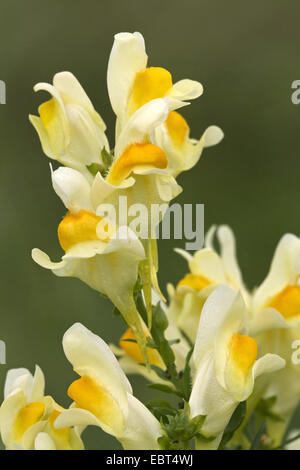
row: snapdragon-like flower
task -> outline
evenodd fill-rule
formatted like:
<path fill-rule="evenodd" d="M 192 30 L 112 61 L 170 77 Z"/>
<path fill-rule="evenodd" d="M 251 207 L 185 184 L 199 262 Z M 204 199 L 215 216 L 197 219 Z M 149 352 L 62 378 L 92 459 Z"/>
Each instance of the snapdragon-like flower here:
<path fill-rule="evenodd" d="M 74 75 L 69 72 L 63 72 L 55 75 L 53 81 L 53 85 L 42 83 L 35 85 L 34 90 L 39 91 L 43 90 L 49 92 L 53 97 L 44 103 L 39 108 L 39 117 L 31 115 L 30 120 L 38 134 L 45 154 L 52 159 L 56 160 L 65 165 L 79 170 L 88 175 L 86 167 L 95 164 L 103 166 L 103 162 L 101 154 L 104 147 L 109 152 L 109 147 L 105 132 L 106 127 L 101 117 L 95 110 L 90 100 Z"/>
<path fill-rule="evenodd" d="M 294 411 L 299 403 L 300 389 L 300 367 L 298 363 L 293 363 L 292 357 L 293 353 L 293 342 L 300 339 L 300 239 L 292 234 L 286 234 L 281 239 L 276 249 L 269 273 L 263 282 L 254 293 L 252 309 L 252 332 L 257 336 L 257 340 L 262 351 L 276 353 L 283 357 L 287 364 L 286 368 L 272 376 L 265 397 L 277 397 L 271 411 L 282 419 L 275 419 L 267 418 L 267 427 L 269 436 L 273 439 L 275 445 L 279 445 Z"/>
<path fill-rule="evenodd" d="M 207 300 L 203 308 L 199 324 L 193 357 L 196 373 L 189 403 L 192 416 L 207 415 L 201 430 L 202 433 L 208 436 L 214 436 L 215 439 L 207 443 L 199 440 L 198 449 L 217 448 L 221 440 L 225 428 L 238 404 L 243 401 L 247 400 L 253 391 L 255 380 L 264 373 L 277 371 L 285 366 L 285 360 L 274 354 L 267 354 L 257 360 L 258 352 L 257 344 L 253 338 L 248 335 L 247 316 L 245 303 L 240 293 L 236 293 L 233 289 L 227 286 L 222 285 L 217 287 Z"/>
<path fill-rule="evenodd" d="M 5 384 L 4 399 L 0 409 L 0 430 L 2 440 L 7 450 L 79 450 L 84 448 L 79 431 L 75 429 L 67 427 L 57 430 L 54 426 L 55 421 L 64 409 L 60 406 L 49 396 L 44 396 L 45 381 L 44 376 L 40 368 L 37 365 L 34 376 L 26 369 L 13 369 L 8 372 Z"/>
<path fill-rule="evenodd" d="M 122 314 L 133 330 L 145 356 L 145 343 L 140 320 L 133 298 L 133 289 L 137 280 L 139 263 L 145 256 L 143 246 L 132 231 L 126 227 L 117 228 L 101 217 L 96 215 L 93 209 L 90 197 L 90 185 L 83 175 L 76 170 L 61 167 L 52 174 L 53 187 L 67 208 L 68 212 L 58 226 L 58 237 L 60 245 L 65 252 L 60 262 L 51 262 L 47 254 L 37 249 L 32 250 L 32 257 L 38 264 L 47 269 L 51 269 L 57 276 L 78 278 L 94 289 L 109 297 Z"/>
<path fill-rule="evenodd" d="M 116 34 L 108 65 L 107 83 L 111 104 L 117 117 L 116 132 L 116 138 L 121 132 L 131 115 L 147 103 L 158 98 L 167 98 L 169 111 L 168 117 L 164 123 L 154 130 L 153 141 L 166 152 L 168 159 L 168 173 L 175 175 L 194 166 L 200 158 L 203 148 L 219 143 L 223 136 L 222 132 L 217 126 L 212 126 L 207 129 L 200 140 L 190 139 L 188 124 L 182 116 L 174 110 L 186 105 L 188 101 L 201 96 L 203 89 L 202 85 L 196 81 L 185 79 L 173 84 L 172 77 L 169 71 L 161 67 L 147 67 L 148 57 L 145 50 L 144 38 L 140 33 L 122 33 Z"/>
<path fill-rule="evenodd" d="M 168 286 L 168 291 L 170 298 L 170 306 L 168 310 L 168 315 L 178 327 L 182 329 L 189 337 L 193 341 L 195 340 L 200 317 L 203 306 L 210 293 L 220 284 L 226 284 L 237 291 L 241 289 L 245 302 L 249 304 L 249 295 L 244 285 L 236 257 L 235 239 L 232 230 L 227 226 L 220 226 L 217 230 L 217 236 L 221 250 L 221 254 L 217 253 L 213 245 L 213 239 L 216 228 L 214 227 L 208 232 L 204 248 L 196 252 L 193 256 L 184 250 L 179 249 L 175 250 L 187 260 L 190 272 L 181 279 L 175 289 L 170 283 Z"/>
<path fill-rule="evenodd" d="M 142 403 L 133 396 L 131 386 L 115 357 L 106 343 L 100 338 L 77 322 L 65 334 L 63 340 L 63 346 L 67 358 L 73 366 L 74 370 L 80 377 L 71 384 L 67 393 L 74 402 L 73 407 L 60 414 L 55 423 L 56 428 L 64 428 L 70 426 L 78 426 L 95 425 L 100 427 L 106 432 L 116 437 L 125 449 L 132 450 L 160 449 L 157 440 L 162 434 L 160 423 Z"/>

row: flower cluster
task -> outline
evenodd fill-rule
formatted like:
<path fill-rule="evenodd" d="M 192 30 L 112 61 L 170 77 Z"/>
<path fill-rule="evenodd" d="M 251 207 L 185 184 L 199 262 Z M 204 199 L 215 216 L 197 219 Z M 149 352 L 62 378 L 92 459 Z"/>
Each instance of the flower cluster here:
<path fill-rule="evenodd" d="M 44 252 L 35 248 L 31 254 L 35 262 L 59 276 L 75 277 L 109 298 L 128 326 L 117 345 L 109 345 L 78 322 L 69 328 L 63 339 L 63 351 L 79 378 L 70 384 L 67 392 L 72 402 L 66 410 L 44 393 L 45 384 L 43 372 L 37 366 L 34 376 L 26 369 L 13 369 L 8 372 L 0 415 L 0 436 L 7 449 L 83 450 L 82 432 L 89 425 L 98 426 L 119 440 L 124 449 L 219 449 L 226 448 L 247 449 L 252 447 L 273 448 L 280 446 L 291 418 L 299 402 L 300 372 L 292 357 L 292 345 L 300 333 L 300 238 L 287 234 L 279 243 L 267 279 L 253 292 L 249 292 L 244 284 L 236 258 L 234 237 L 228 226 L 212 227 L 208 232 L 204 247 L 193 255 L 182 250 L 175 250 L 187 260 L 189 271 L 175 286 L 168 285 L 169 303 L 164 299 L 157 281 L 158 263 L 157 243 L 150 214 L 152 205 L 168 205 L 182 190 L 176 179 L 179 174 L 194 167 L 205 148 L 219 143 L 224 133 L 216 126 L 209 126 L 199 140 L 191 139 L 188 123 L 177 110 L 202 94 L 201 83 L 186 78 L 174 84 L 170 72 L 163 68 L 149 66 L 143 36 L 139 33 L 116 34 L 108 65 L 107 82 L 110 101 L 116 117 L 115 142 L 113 151 L 106 136 L 106 126 L 76 78 L 69 72 L 56 73 L 52 85 L 40 82 L 34 89 L 48 91 L 52 97 L 39 107 L 39 116 L 30 116 L 30 120 L 37 132 L 45 155 L 62 165 L 51 171 L 52 186 L 67 210 L 57 229 L 59 243 L 64 252 L 60 262 L 52 262 Z M 125 374 L 142 374 L 148 381 L 151 388 L 166 394 L 169 399 L 153 400 L 145 404 L 134 397 L 132 388 Z M 127 224 L 134 216 L 132 206 L 142 204 L 149 209 L 146 224 L 152 227 L 149 238 L 141 237 L 138 228 Z M 213 246 L 216 237 L 220 247 L 220 254 Z M 163 217 L 163 210 L 156 223 Z"/>

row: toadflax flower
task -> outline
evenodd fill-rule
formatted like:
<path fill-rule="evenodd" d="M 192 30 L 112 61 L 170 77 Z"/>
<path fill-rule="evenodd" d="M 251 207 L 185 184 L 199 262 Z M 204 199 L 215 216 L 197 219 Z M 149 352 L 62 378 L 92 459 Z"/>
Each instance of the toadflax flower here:
<path fill-rule="evenodd" d="M 198 449 L 218 448 L 224 431 L 235 409 L 240 402 L 247 400 L 253 391 L 255 380 L 263 374 L 281 369 L 285 366 L 285 360 L 275 354 L 267 354 L 257 360 L 258 350 L 257 345 L 254 339 L 248 335 L 246 307 L 241 295 L 228 286 L 221 285 L 216 288 L 206 301 L 201 314 L 193 356 L 196 372 L 189 403 L 191 410 L 192 417 L 199 415 L 207 415 L 201 431 L 204 435 L 216 438 L 210 442 L 198 441 Z"/>
<path fill-rule="evenodd" d="M 34 90 L 39 91 L 43 90 L 49 92 L 53 97 L 44 103 L 39 108 L 39 117 L 30 115 L 30 120 L 38 134 L 45 154 L 52 159 L 56 160 L 65 165 L 79 170 L 88 175 L 86 167 L 95 164 L 103 166 L 103 161 L 101 155 L 103 149 L 109 150 L 109 145 L 105 133 L 106 127 L 101 117 L 95 110 L 90 100 L 74 75 L 69 72 L 63 72 L 55 75 L 53 81 L 53 85 L 42 83 L 35 85 Z"/>
<path fill-rule="evenodd" d="M 174 110 L 188 104 L 187 100 L 194 99 L 202 95 L 203 89 L 202 85 L 196 81 L 185 79 L 173 84 L 172 77 L 169 71 L 161 67 L 147 67 L 148 57 L 145 50 L 145 45 L 143 37 L 140 33 L 122 33 L 116 34 L 108 65 L 107 81 L 110 100 L 114 111 L 117 117 L 116 132 L 116 138 L 122 130 L 130 116 L 147 103 L 158 98 L 168 98 L 169 117 L 159 126 L 155 130 L 153 136 L 153 143 L 155 143 L 165 151 L 168 157 L 168 169 L 170 174 L 176 175 L 182 171 L 192 168 L 198 161 L 204 147 L 218 144 L 223 137 L 222 131 L 217 126 L 212 126 L 207 129 L 200 140 L 190 139 L 188 124 L 182 116 Z"/>
<path fill-rule="evenodd" d="M 67 393 L 74 402 L 73 407 L 60 414 L 55 423 L 55 428 L 64 428 L 68 426 L 78 426 L 95 425 L 100 427 L 106 432 L 116 437 L 121 443 L 124 449 L 131 450 L 151 450 L 160 449 L 157 440 L 162 434 L 160 423 L 143 404 L 132 395 L 132 388 L 117 360 L 106 343 L 99 337 L 77 322 L 65 334 L 63 340 L 63 346 L 67 358 L 73 366 L 74 370 L 80 377 L 71 384 Z"/>
<path fill-rule="evenodd" d="M 32 258 L 43 267 L 49 269 L 58 276 L 74 277 L 80 279 L 94 289 L 109 297 L 122 314 L 128 324 L 133 330 L 145 356 L 145 342 L 139 315 L 136 309 L 133 297 L 133 291 L 138 275 L 138 264 L 145 256 L 143 246 L 132 231 L 126 227 L 115 228 L 107 221 L 93 212 L 90 197 L 90 185 L 83 175 L 75 170 L 63 167 L 53 172 L 52 177 L 54 189 L 65 205 L 68 211 L 58 227 L 58 237 L 60 245 L 65 252 L 60 262 L 51 262 L 47 254 L 38 249 L 32 250 Z M 105 226 L 108 230 L 104 231 Z"/>
<path fill-rule="evenodd" d="M 193 342 L 195 340 L 200 316 L 204 303 L 212 291 L 220 284 L 226 284 L 237 291 L 241 290 L 245 301 L 249 305 L 249 295 L 244 285 L 236 257 L 235 239 L 231 230 L 228 226 L 222 225 L 217 230 L 217 235 L 221 250 L 220 256 L 213 247 L 213 237 L 216 229 L 214 227 L 208 232 L 204 248 L 196 252 L 193 256 L 184 250 L 179 249 L 175 250 L 184 257 L 188 262 L 190 272 L 180 280 L 175 289 L 170 283 L 168 286 L 168 291 L 170 299 L 170 305 L 168 311 L 168 315 L 176 325 L 186 333 Z"/>
<path fill-rule="evenodd" d="M 26 369 L 12 369 L 8 372 L 5 383 L 4 400 L 0 409 L 0 430 L 2 440 L 7 450 L 79 450 L 84 448 L 79 432 L 76 428 L 72 429 L 68 427 L 57 430 L 54 426 L 55 421 L 60 414 L 64 409 L 60 406 L 49 396 L 44 396 L 45 380 L 41 370 L 37 365 L 34 376 Z"/>
<path fill-rule="evenodd" d="M 294 411 L 299 403 L 300 385 L 300 367 L 297 361 L 293 361 L 294 341 L 300 339 L 300 239 L 292 234 L 286 234 L 281 239 L 276 249 L 269 273 L 264 281 L 256 290 L 253 297 L 252 314 L 252 333 L 256 335 L 258 343 L 262 352 L 269 352 L 278 354 L 286 360 L 286 368 L 276 374 L 272 375 L 265 397 L 276 397 L 271 412 L 282 419 L 275 419 L 267 418 L 267 430 L 275 445 L 279 445 Z"/>

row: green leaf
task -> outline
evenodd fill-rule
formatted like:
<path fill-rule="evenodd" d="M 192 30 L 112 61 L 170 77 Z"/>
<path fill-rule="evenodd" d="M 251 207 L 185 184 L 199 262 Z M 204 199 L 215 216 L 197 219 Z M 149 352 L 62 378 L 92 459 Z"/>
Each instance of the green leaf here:
<path fill-rule="evenodd" d="M 101 152 L 101 155 L 103 163 L 104 163 L 105 167 L 110 167 L 112 163 L 113 159 L 113 155 L 108 152 L 107 151 L 105 147 L 104 146 Z"/>
<path fill-rule="evenodd" d="M 147 311 L 145 307 L 143 297 L 141 291 L 136 291 L 138 292 L 134 292 L 134 298 L 137 309 L 143 320 L 147 325 L 147 323 L 148 316 L 147 315 Z"/>
<path fill-rule="evenodd" d="M 88 171 L 94 176 L 100 171 L 101 173 L 102 168 L 100 164 L 96 163 L 92 163 L 91 165 L 87 166 Z"/>
<path fill-rule="evenodd" d="M 159 367 L 154 365 L 151 365 L 150 363 L 151 369 L 155 371 L 158 376 L 159 377 L 164 380 L 167 381 L 168 381 L 168 378 L 166 376 L 166 371 L 165 371 Z"/>
<path fill-rule="evenodd" d="M 206 415 L 198 415 L 193 418 L 192 419 L 190 422 L 195 428 L 199 432 L 204 423 L 206 418 Z"/>
<path fill-rule="evenodd" d="M 254 438 L 254 439 L 251 445 L 250 450 L 255 450 L 259 449 L 261 438 L 264 433 L 265 433 L 266 427 L 266 422 L 264 421 L 260 427 Z"/>
<path fill-rule="evenodd" d="M 182 394 L 180 392 L 173 388 L 169 386 L 164 384 L 155 383 L 153 384 L 148 384 L 148 387 L 152 389 L 158 390 L 164 393 L 171 394 L 173 394 L 182 398 Z"/>
<path fill-rule="evenodd" d="M 228 442 L 230 441 L 233 436 L 235 432 L 241 425 L 245 417 L 247 408 L 246 401 L 243 401 L 238 405 L 233 414 L 228 424 L 225 429 L 221 442 L 219 446 L 219 449 L 223 449 Z"/>
<path fill-rule="evenodd" d="M 126 338 L 121 340 L 123 342 L 127 342 L 136 343 L 137 345 L 137 340 L 130 338 Z M 154 344 L 150 343 L 147 342 L 146 345 L 147 348 L 157 349 L 157 348 Z"/>
<path fill-rule="evenodd" d="M 181 328 L 180 331 L 180 332 L 183 337 L 186 341 L 190 347 L 191 348 L 195 347 L 194 346 L 193 342 L 191 340 L 187 335 Z"/>
<path fill-rule="evenodd" d="M 176 411 L 167 401 L 163 400 L 152 400 L 146 404 L 147 408 L 153 413 L 158 420 L 165 419 L 166 419 L 168 415 L 172 415 L 176 414 Z"/>
<path fill-rule="evenodd" d="M 192 355 L 193 353 L 194 347 L 192 347 L 187 355 L 185 364 L 185 368 L 184 368 L 182 377 L 183 391 L 185 399 L 188 401 L 190 397 L 192 387 L 192 383 L 191 370 L 189 363 Z"/>
<path fill-rule="evenodd" d="M 172 363 L 175 361 L 175 357 L 174 353 L 167 340 L 165 339 L 163 339 L 160 344 L 159 346 L 159 350 L 160 354 L 164 361 L 167 365 Z"/>

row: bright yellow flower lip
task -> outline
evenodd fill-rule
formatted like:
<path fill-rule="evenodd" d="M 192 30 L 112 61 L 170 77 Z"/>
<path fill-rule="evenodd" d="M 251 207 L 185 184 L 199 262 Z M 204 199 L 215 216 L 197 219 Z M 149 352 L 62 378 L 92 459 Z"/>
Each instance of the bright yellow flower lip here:
<path fill-rule="evenodd" d="M 80 379 L 76 380 L 69 386 L 68 393 L 69 397 L 75 402 L 77 407 L 89 411 L 103 423 L 115 430 L 121 430 L 124 423 L 123 422 L 123 415 L 117 403 L 108 391 L 92 378 L 84 374 Z"/>
<path fill-rule="evenodd" d="M 278 294 L 277 294 L 267 306 L 275 309 L 286 319 L 288 319 L 300 315 L 300 286 L 296 285 L 288 285 Z"/>
<path fill-rule="evenodd" d="M 128 328 L 122 336 L 119 343 L 121 348 L 124 350 L 127 355 L 134 359 L 137 363 L 144 364 L 145 362 L 142 352 L 138 344 L 130 341 L 125 340 L 134 340 L 136 339 L 131 329 L 132 328 Z M 147 350 L 148 359 L 150 364 L 160 367 L 163 367 L 163 363 L 161 358 L 157 350 L 148 347 Z"/>
<path fill-rule="evenodd" d="M 199 291 L 212 284 L 212 282 L 203 276 L 199 275 L 191 274 L 187 274 L 183 279 L 179 281 L 177 287 L 183 286 L 187 286 L 197 291 Z"/>
<path fill-rule="evenodd" d="M 159 147 L 150 143 L 136 143 L 128 146 L 120 157 L 115 162 L 112 166 L 106 180 L 109 183 L 113 185 L 119 185 L 135 168 L 142 167 L 165 169 L 167 167 L 168 163 L 167 157 L 164 151 Z"/>
<path fill-rule="evenodd" d="M 96 230 L 98 224 L 102 219 L 91 212 L 86 210 L 81 210 L 77 213 L 68 212 L 64 219 L 60 223 L 58 227 L 58 236 L 60 244 L 64 251 L 68 251 L 71 247 L 78 243 L 88 241 L 99 240 L 97 235 Z"/>
<path fill-rule="evenodd" d="M 257 345 L 254 339 L 248 336 L 234 333 L 231 338 L 229 344 L 230 359 L 233 363 L 245 377 L 251 368 L 255 362 L 257 357 Z"/>
<path fill-rule="evenodd" d="M 173 86 L 171 73 L 162 67 L 149 67 L 137 73 L 135 79 L 129 101 L 129 115 L 133 114 L 138 109 L 145 104 L 155 99 L 164 97 Z"/>
<path fill-rule="evenodd" d="M 14 429 L 15 437 L 16 441 L 20 442 L 24 433 L 33 425 L 39 421 L 42 417 L 45 411 L 45 405 L 40 402 L 32 402 L 23 407 L 19 412 L 17 416 Z"/>
<path fill-rule="evenodd" d="M 189 127 L 186 121 L 179 113 L 175 111 L 171 111 L 168 116 L 165 122 L 170 136 L 175 146 L 180 147 L 182 146 L 186 138 L 189 133 Z"/>

